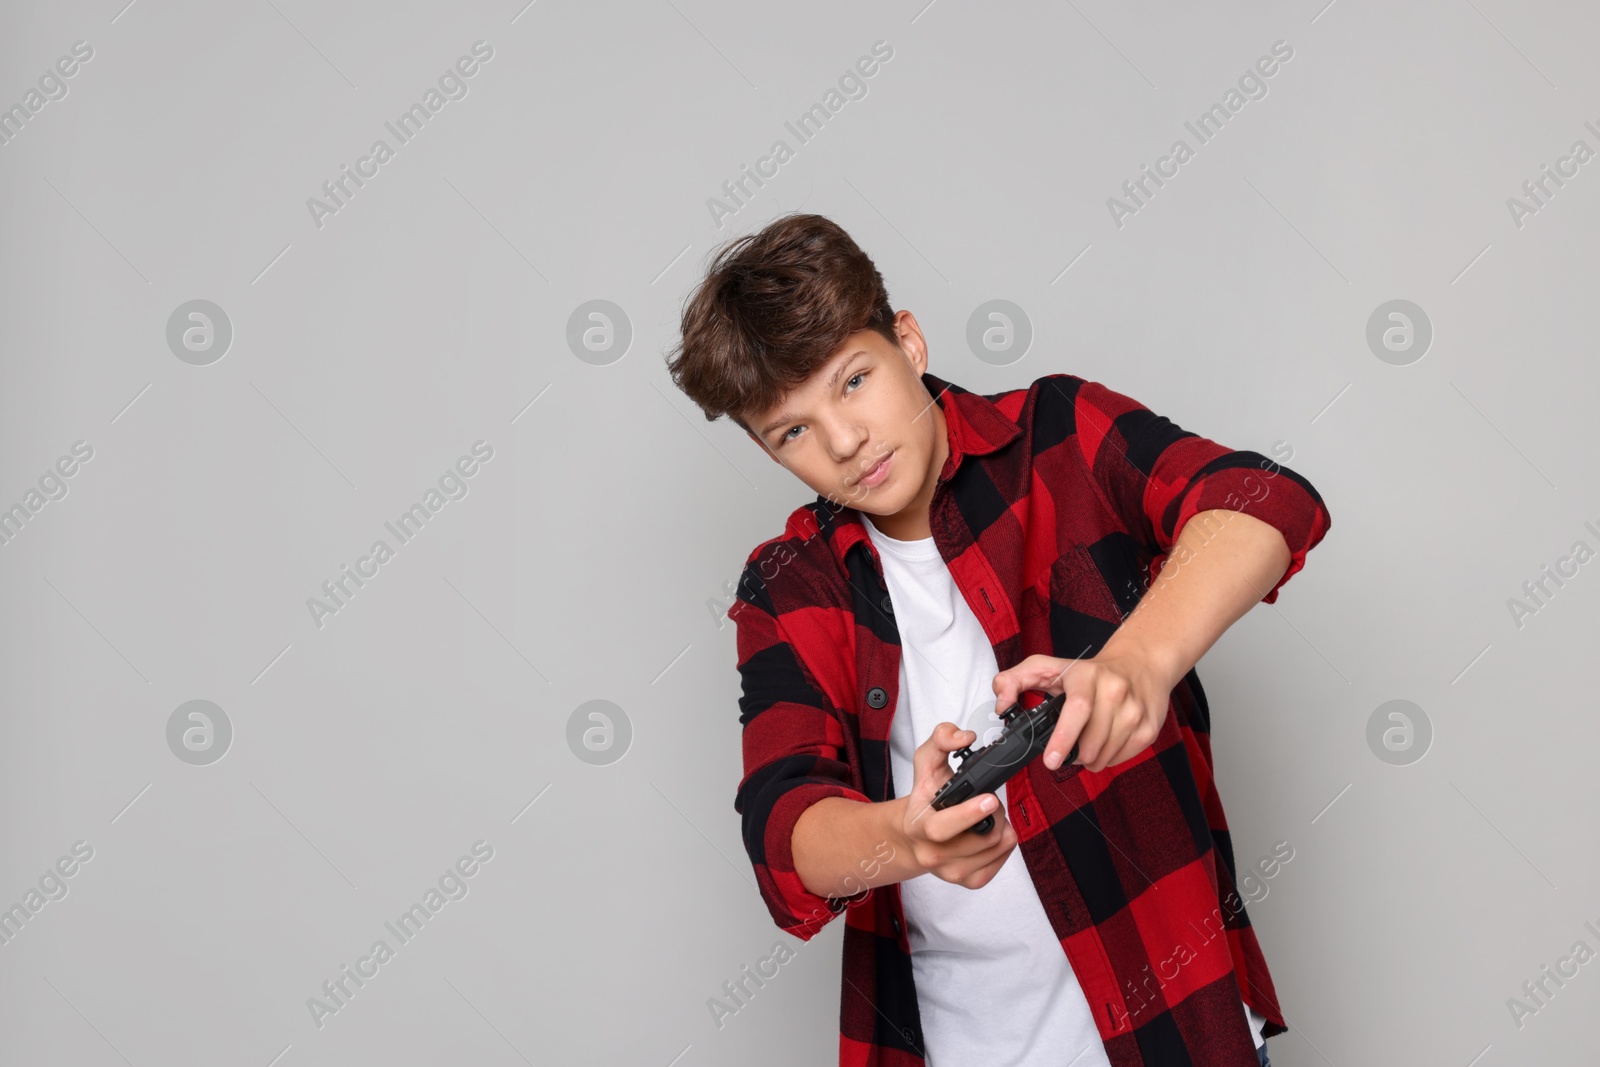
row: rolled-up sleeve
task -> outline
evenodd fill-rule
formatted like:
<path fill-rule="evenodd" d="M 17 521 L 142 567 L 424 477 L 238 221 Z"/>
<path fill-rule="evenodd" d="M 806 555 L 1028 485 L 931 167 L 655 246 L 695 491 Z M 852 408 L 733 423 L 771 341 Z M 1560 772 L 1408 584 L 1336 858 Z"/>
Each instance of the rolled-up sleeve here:
<path fill-rule="evenodd" d="M 783 630 L 753 556 L 740 581 L 738 597 L 728 613 L 736 622 L 738 669 L 742 683 L 741 709 L 743 773 L 733 805 L 742 818 L 742 836 L 762 898 L 779 928 L 807 941 L 852 903 L 851 898 L 825 898 L 806 889 L 796 872 L 792 848 L 793 829 L 803 811 L 822 798 L 838 796 L 870 804 L 870 798 L 851 786 L 850 766 L 840 756 L 846 748 L 840 716 L 804 668 Z"/>
<path fill-rule="evenodd" d="M 1313 485 L 1298 473 L 1255 451 L 1235 450 L 1184 429 L 1129 397 L 1094 381 L 1081 380 L 1075 399 L 1074 421 L 1081 457 L 1096 489 L 1127 530 L 1157 556 L 1170 553 L 1185 522 L 1202 511 L 1224 509 L 1246 513 L 1278 529 L 1292 555 L 1288 568 L 1261 600 L 1273 604 L 1282 585 L 1303 567 L 1308 552 L 1320 542 L 1332 524 L 1328 508 Z"/>

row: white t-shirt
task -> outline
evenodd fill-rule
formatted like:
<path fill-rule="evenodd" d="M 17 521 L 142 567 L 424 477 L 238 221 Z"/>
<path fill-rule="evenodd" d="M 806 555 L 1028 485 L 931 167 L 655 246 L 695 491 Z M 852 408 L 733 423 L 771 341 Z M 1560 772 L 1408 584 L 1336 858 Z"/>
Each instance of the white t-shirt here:
<path fill-rule="evenodd" d="M 900 883 L 928 1067 L 1110 1067 L 1091 1009 L 1049 921 L 1019 846 L 984 887 L 972 890 L 927 873 Z M 995 714 L 992 682 L 999 669 L 991 644 L 942 560 L 932 537 L 906 542 L 886 536 L 863 514 L 866 529 L 881 558 L 902 646 L 899 696 L 890 727 L 890 758 L 896 797 L 908 794 L 914 782 L 913 753 L 946 720 L 978 734 L 974 747 L 992 742 L 1004 724 Z M 1259 1048 L 1262 1017 L 1249 1010 L 1251 1029 Z M 1004 811 L 1005 786 L 996 792 Z"/>

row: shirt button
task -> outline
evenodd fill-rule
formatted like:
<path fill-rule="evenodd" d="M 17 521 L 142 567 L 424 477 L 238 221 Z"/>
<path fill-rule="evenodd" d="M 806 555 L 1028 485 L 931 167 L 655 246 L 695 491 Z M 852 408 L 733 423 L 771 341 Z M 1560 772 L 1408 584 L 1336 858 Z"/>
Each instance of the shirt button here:
<path fill-rule="evenodd" d="M 887 693 L 882 687 L 873 687 L 868 691 L 867 698 L 869 705 L 875 709 L 881 709 L 887 702 Z"/>
<path fill-rule="evenodd" d="M 887 614 L 893 615 L 894 611 L 891 598 L 887 593 L 882 598 L 880 603 L 883 611 Z"/>
<path fill-rule="evenodd" d="M 899 934 L 901 930 L 901 925 L 900 920 L 896 917 L 891 917 L 891 923 L 894 933 Z"/>

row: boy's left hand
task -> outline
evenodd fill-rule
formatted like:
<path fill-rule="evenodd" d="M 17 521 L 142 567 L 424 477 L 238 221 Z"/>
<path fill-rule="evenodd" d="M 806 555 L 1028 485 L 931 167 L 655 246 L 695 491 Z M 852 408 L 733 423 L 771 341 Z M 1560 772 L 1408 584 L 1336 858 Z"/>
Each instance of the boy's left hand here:
<path fill-rule="evenodd" d="M 1087 659 L 1062 659 L 1037 653 L 995 676 L 996 712 L 1012 706 L 1023 690 L 1034 689 L 1054 694 L 1065 692 L 1066 698 L 1043 757 L 1047 769 L 1056 770 L 1076 740 L 1079 748 L 1076 762 L 1091 771 L 1099 771 L 1129 759 L 1153 743 L 1167 715 L 1172 686 L 1149 659 L 1131 652 L 1103 653 Z"/>

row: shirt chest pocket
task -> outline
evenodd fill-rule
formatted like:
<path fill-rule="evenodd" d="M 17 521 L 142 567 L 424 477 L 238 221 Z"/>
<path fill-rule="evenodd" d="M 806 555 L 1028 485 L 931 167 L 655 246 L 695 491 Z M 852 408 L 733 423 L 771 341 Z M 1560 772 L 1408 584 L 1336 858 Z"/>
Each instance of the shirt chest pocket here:
<path fill-rule="evenodd" d="M 1097 654 L 1121 622 L 1123 615 L 1109 584 L 1111 580 L 1133 583 L 1131 575 L 1119 573 L 1108 577 L 1086 545 L 1077 544 L 1057 558 L 1050 568 L 1049 592 L 1050 629 L 1054 655 L 1065 658 L 1085 658 Z"/>

